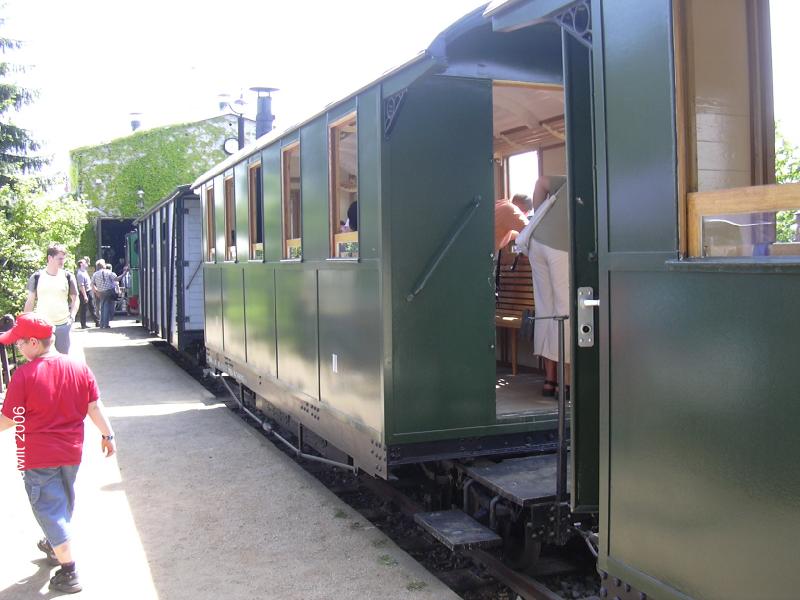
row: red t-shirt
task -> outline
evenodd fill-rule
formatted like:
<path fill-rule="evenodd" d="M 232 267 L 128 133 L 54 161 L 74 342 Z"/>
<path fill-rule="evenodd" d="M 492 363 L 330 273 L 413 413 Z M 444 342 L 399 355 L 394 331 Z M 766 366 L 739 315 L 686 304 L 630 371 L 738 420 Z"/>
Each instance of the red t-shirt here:
<path fill-rule="evenodd" d="M 9 384 L 1 413 L 18 424 L 14 429 L 17 448 L 17 465 L 20 470 L 75 465 L 81 462 L 84 433 L 84 423 L 89 403 L 99 399 L 99 392 L 95 378 L 88 366 L 61 354 L 38 358 L 17 368 Z"/>

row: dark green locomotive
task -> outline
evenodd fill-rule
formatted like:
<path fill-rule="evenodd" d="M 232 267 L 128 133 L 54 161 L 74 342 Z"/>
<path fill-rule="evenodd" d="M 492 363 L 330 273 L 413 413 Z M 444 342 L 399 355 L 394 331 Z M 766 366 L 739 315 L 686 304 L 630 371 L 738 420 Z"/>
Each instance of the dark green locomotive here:
<path fill-rule="evenodd" d="M 571 504 L 574 511 L 599 513 L 599 560 L 605 595 L 622 598 L 789 598 L 800 584 L 791 553 L 800 530 L 800 482 L 794 473 L 800 412 L 795 398 L 793 340 L 800 339 L 798 321 L 789 317 L 800 291 L 798 243 L 776 239 L 775 213 L 800 208 L 800 193 L 792 186 L 775 186 L 768 2 L 507 0 L 472 13 L 441 34 L 422 55 L 292 129 L 262 139 L 198 179 L 193 186 L 204 200 L 206 340 L 209 363 L 252 390 L 255 407 L 289 416 L 343 452 L 349 462 L 385 478 L 393 465 L 456 457 L 495 456 L 552 449 L 555 407 L 537 403 L 506 412 L 498 404 L 492 264 L 493 200 L 506 194 L 506 159 L 517 152 L 536 150 L 541 174 L 566 172 L 570 189 L 572 319 Z M 555 98 L 561 103 L 561 114 L 540 116 Z"/>

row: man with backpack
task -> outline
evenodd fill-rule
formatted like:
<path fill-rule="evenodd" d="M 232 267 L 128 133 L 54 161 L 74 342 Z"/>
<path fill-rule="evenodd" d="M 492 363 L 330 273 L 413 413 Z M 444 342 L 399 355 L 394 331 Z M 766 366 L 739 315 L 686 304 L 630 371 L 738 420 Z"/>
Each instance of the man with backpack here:
<path fill-rule="evenodd" d="M 55 325 L 55 347 L 58 352 L 65 354 L 69 353 L 70 343 L 70 331 L 78 309 L 78 290 L 74 276 L 63 268 L 66 256 L 66 249 L 62 244 L 52 243 L 47 250 L 47 268 L 38 271 L 29 278 L 27 286 L 28 295 L 23 312 L 36 312 L 43 315 Z"/>

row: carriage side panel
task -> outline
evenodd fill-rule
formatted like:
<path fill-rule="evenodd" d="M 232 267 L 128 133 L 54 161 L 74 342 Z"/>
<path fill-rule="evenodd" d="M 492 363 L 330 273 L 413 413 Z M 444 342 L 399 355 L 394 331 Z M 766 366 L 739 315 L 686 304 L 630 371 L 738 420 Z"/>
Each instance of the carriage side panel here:
<path fill-rule="evenodd" d="M 448 437 L 447 430 L 493 424 L 495 419 L 494 388 L 494 333 L 493 258 L 492 91 L 490 81 L 434 77 L 426 77 L 409 87 L 389 139 L 384 146 L 389 182 L 385 188 L 384 208 L 390 211 L 391 233 L 393 395 L 386 419 L 391 442 L 398 443 Z M 412 299 L 407 298 L 425 281 L 424 285 Z M 460 233 L 456 233 L 461 222 L 466 223 Z M 452 244 L 445 252 L 444 248 L 452 238 Z M 442 260 L 431 270 L 439 256 Z"/>
<path fill-rule="evenodd" d="M 241 263 L 246 262 L 249 258 L 250 251 L 249 232 L 249 191 L 248 168 L 247 162 L 238 163 L 234 168 L 234 185 L 236 233 L 236 244 L 237 260 Z"/>
<path fill-rule="evenodd" d="M 207 347 L 218 352 L 222 352 L 223 348 L 222 294 L 222 267 L 208 263 L 203 266 L 204 275 L 205 309 L 204 313 L 205 319 L 205 342 Z"/>
<path fill-rule="evenodd" d="M 328 146 L 326 122 L 324 118 L 319 118 L 303 128 L 300 133 L 302 215 L 303 260 L 326 260 L 329 256 L 328 165 Z M 279 226 L 277 236 L 281 230 Z"/>
<path fill-rule="evenodd" d="M 258 372 L 277 378 L 277 367 L 275 295 L 275 272 L 272 266 L 254 263 L 246 266 L 244 271 L 245 283 L 245 289 L 244 293 L 246 310 L 247 358 L 248 365 Z"/>
<path fill-rule="evenodd" d="M 200 199 L 195 196 L 186 195 L 184 199 L 184 205 L 186 212 L 183 217 L 184 236 L 183 249 L 183 256 L 185 261 L 183 281 L 185 331 L 202 331 L 204 319 L 203 304 L 203 248 L 201 236 L 202 226 L 202 211 Z"/>
<path fill-rule="evenodd" d="M 263 150 L 261 155 L 262 167 L 262 176 L 264 231 L 265 261 L 280 261 L 282 254 L 282 221 L 281 198 L 281 163 L 280 148 L 277 143 Z"/>
<path fill-rule="evenodd" d="M 222 305 L 223 327 L 223 347 L 226 355 L 241 361 L 246 361 L 244 288 L 243 265 L 229 263 L 222 267 Z"/>
<path fill-rule="evenodd" d="M 275 278 L 277 343 L 278 353 L 278 378 L 284 383 L 314 398 L 319 398 L 319 381 L 317 323 L 317 277 L 316 270 L 312 268 L 277 269 Z"/>

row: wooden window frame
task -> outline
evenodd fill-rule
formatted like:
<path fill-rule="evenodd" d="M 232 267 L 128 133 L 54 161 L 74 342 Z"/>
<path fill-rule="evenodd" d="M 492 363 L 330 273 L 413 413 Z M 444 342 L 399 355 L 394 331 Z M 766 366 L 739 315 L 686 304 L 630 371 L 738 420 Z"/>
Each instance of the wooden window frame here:
<path fill-rule="evenodd" d="M 216 243 L 214 189 L 213 184 L 208 184 L 205 189 L 206 219 L 206 249 L 205 258 L 206 262 L 212 263 L 216 262 Z"/>
<path fill-rule="evenodd" d="M 303 234 L 302 221 L 302 180 L 300 186 L 300 215 L 299 238 L 288 238 L 288 230 L 290 205 L 291 185 L 290 175 L 291 163 L 287 159 L 287 154 L 297 152 L 300 163 L 300 174 L 302 174 L 302 161 L 300 153 L 300 141 L 294 141 L 281 149 L 281 180 L 282 184 L 281 199 L 282 228 L 281 239 L 281 254 L 282 260 L 302 261 L 302 238 Z M 293 252 L 298 255 L 292 256 Z"/>
<path fill-rule="evenodd" d="M 338 198 L 336 193 L 338 185 L 337 174 L 338 142 L 334 137 L 334 133 L 337 129 L 351 121 L 355 121 L 356 149 L 356 202 L 360 203 L 360 198 L 358 193 L 359 185 L 358 142 L 358 120 L 357 109 L 328 124 L 329 189 L 329 259 L 338 260 L 358 261 L 360 257 L 360 247 L 357 251 L 357 256 L 349 257 L 337 256 L 337 243 L 354 243 L 358 245 L 361 226 L 361 220 L 358 221 L 358 230 L 349 232 L 337 233 L 338 219 L 335 209 Z"/>
<path fill-rule="evenodd" d="M 248 206 L 249 218 L 248 222 L 249 230 L 249 260 L 259 261 L 263 261 L 265 240 L 264 235 L 263 212 L 263 183 L 261 182 L 262 174 L 262 163 L 259 161 L 248 165 Z M 258 246 L 259 242 L 257 241 L 259 228 L 261 233 L 261 257 L 257 256 Z M 259 204 L 261 207 L 261 219 L 258 218 L 259 210 Z"/>
<path fill-rule="evenodd" d="M 726 193 L 732 198 L 770 198 L 774 194 L 756 191 L 751 194 L 743 192 L 746 188 L 698 192 L 698 180 L 697 131 L 695 105 L 695 75 L 692 61 L 694 37 L 697 33 L 689 11 L 688 0 L 676 0 L 673 4 L 673 31 L 675 94 L 676 148 L 677 156 L 678 244 L 679 257 L 699 257 L 702 250 L 700 219 L 709 214 L 710 207 L 719 202 L 720 193 Z M 775 146 L 770 26 L 768 0 L 746 0 L 745 8 L 747 13 L 750 96 L 751 176 L 752 186 L 774 184 Z M 728 210 L 728 214 L 756 211 L 744 209 Z"/>
<path fill-rule="evenodd" d="M 703 233 L 703 218 L 718 215 L 741 214 L 765 212 L 775 212 L 800 209 L 800 182 L 789 184 L 776 184 L 689 193 L 687 198 L 688 206 L 688 249 L 691 257 L 703 257 L 702 237 Z M 797 249 L 800 243 L 784 243 L 779 246 L 772 246 L 780 254 L 770 254 L 770 256 L 784 255 L 795 256 L 800 255 Z M 791 248 L 792 252 L 781 251 Z"/>
<path fill-rule="evenodd" d="M 233 175 L 224 178 L 223 182 L 225 215 L 225 262 L 234 262 L 237 260 L 236 251 L 236 222 L 235 193 L 235 184 Z"/>

